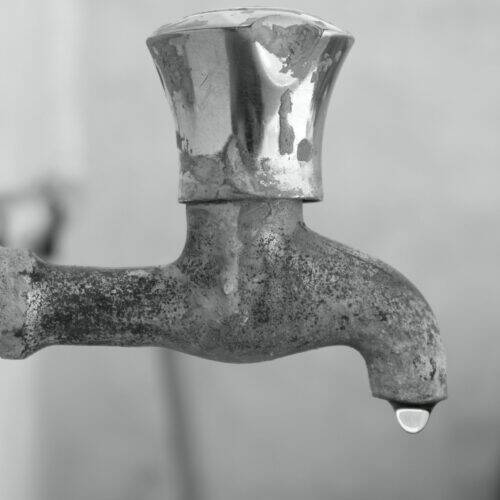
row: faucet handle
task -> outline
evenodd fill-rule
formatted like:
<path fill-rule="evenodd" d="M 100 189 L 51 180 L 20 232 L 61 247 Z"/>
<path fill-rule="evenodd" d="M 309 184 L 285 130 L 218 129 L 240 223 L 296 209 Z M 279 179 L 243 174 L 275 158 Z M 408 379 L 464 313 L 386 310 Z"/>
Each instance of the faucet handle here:
<path fill-rule="evenodd" d="M 323 127 L 329 95 L 339 69 L 353 41 L 352 35 L 321 20 L 295 11 L 266 9 L 236 9 L 198 14 L 160 28 L 147 41 L 165 91 L 170 97 L 177 124 L 177 144 L 180 151 L 181 172 L 179 201 L 184 202 L 254 198 L 294 198 L 317 201 L 322 199 L 321 172 L 321 148 Z"/>

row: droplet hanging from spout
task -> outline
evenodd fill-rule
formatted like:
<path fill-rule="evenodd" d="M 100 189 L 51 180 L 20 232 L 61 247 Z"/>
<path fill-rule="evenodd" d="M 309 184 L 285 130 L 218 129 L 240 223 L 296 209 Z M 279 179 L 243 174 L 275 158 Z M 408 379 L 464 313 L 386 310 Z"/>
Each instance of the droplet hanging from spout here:
<path fill-rule="evenodd" d="M 428 421 L 430 414 L 427 410 L 419 408 L 403 408 L 396 410 L 396 416 L 399 424 L 407 433 L 414 434 L 418 433 L 424 429 Z"/>
<path fill-rule="evenodd" d="M 420 432 L 424 429 L 428 422 L 433 406 L 429 405 L 423 406 L 414 406 L 397 403 L 391 403 L 395 411 L 397 420 L 402 429 L 409 434 L 416 434 Z"/>

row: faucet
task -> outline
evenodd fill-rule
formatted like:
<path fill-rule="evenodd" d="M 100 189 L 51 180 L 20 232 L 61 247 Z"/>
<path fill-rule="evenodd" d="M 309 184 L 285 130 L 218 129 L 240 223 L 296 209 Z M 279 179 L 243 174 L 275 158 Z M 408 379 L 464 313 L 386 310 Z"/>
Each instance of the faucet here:
<path fill-rule="evenodd" d="M 265 361 L 321 347 L 343 345 L 356 349 L 365 358 L 372 394 L 393 404 L 400 425 L 411 433 L 424 428 L 433 405 L 446 398 L 446 361 L 436 321 L 427 301 L 405 277 L 382 262 L 311 231 L 303 221 L 303 203 L 322 200 L 321 155 L 324 119 L 333 84 L 353 41 L 352 35 L 322 20 L 293 11 L 260 8 L 219 11 L 195 15 L 160 28 L 146 41 L 176 118 L 180 169 L 180 202 L 186 204 L 187 238 L 181 256 L 169 265 L 138 268 L 91 268 L 49 264 L 26 249 L 0 248 L 0 356 L 20 360 L 49 345 L 161 346 L 217 361 L 241 363 Z"/>

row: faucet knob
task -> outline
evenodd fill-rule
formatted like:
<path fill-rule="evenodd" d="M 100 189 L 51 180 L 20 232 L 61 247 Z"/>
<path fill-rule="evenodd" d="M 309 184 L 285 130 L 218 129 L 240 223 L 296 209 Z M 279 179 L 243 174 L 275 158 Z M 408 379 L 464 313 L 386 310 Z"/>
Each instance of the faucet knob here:
<path fill-rule="evenodd" d="M 268 9 L 235 9 L 193 15 L 178 22 L 161 27 L 147 41 L 165 91 L 170 97 L 177 124 L 177 141 L 181 165 L 179 201 L 184 202 L 254 198 L 294 198 L 315 201 L 322 199 L 321 171 L 321 148 L 323 127 L 328 99 L 337 74 L 353 41 L 352 35 L 319 19 L 295 11 Z"/>

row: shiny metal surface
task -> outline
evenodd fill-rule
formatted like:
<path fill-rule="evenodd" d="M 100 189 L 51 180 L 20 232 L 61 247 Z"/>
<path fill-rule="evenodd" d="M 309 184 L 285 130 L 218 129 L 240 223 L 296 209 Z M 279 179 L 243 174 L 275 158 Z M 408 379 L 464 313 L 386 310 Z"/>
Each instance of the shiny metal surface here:
<path fill-rule="evenodd" d="M 171 101 L 177 122 L 177 141 L 181 163 L 179 201 L 184 202 L 257 198 L 298 198 L 306 200 L 319 200 L 323 197 L 321 181 L 321 150 L 324 119 L 330 94 L 337 74 L 354 39 L 348 33 L 318 19 L 296 12 L 265 9 L 240 9 L 200 14 L 160 28 L 147 42 L 165 89 Z"/>

